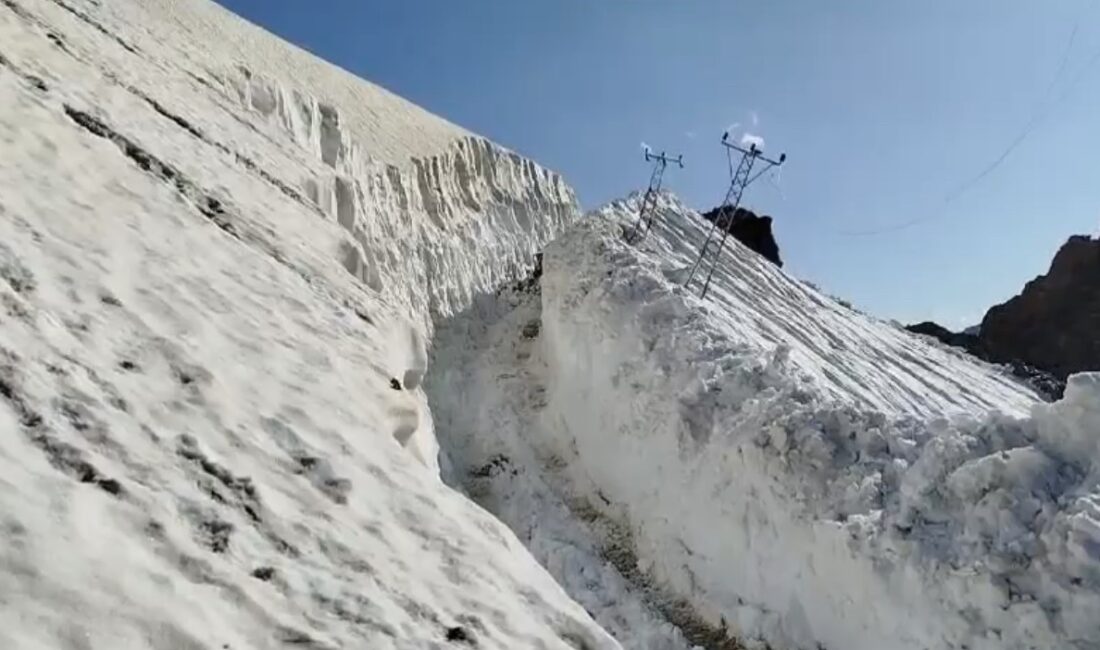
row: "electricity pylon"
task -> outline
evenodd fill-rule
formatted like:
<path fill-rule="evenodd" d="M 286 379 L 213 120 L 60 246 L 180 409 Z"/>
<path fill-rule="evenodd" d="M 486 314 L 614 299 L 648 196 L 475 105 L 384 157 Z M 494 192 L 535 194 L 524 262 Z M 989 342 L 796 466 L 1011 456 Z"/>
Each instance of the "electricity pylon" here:
<path fill-rule="evenodd" d="M 683 168 L 682 154 L 676 158 L 670 158 L 663 152 L 659 155 L 654 154 L 647 148 L 645 152 L 645 158 L 647 162 L 653 161 L 654 165 L 648 188 L 643 199 L 642 205 L 639 211 L 639 218 L 635 226 L 627 235 L 627 241 L 634 243 L 642 241 L 650 230 L 656 211 L 657 198 L 662 185 L 664 172 L 669 163 L 674 163 Z"/>
<path fill-rule="evenodd" d="M 781 166 L 786 161 L 786 155 L 782 153 L 777 161 L 764 156 L 762 151 L 753 142 L 748 149 L 729 142 L 729 132 L 722 135 L 722 145 L 726 147 L 731 173 L 731 180 L 726 196 L 710 228 L 697 260 L 693 266 L 685 283 L 685 287 L 689 288 L 697 273 L 706 267 L 706 273 L 701 290 L 700 296 L 705 298 L 714 272 L 717 267 L 729 233 L 730 226 L 737 218 L 742 198 L 746 189 L 764 173 L 773 167 Z M 734 151 L 741 155 L 736 171 L 733 167 Z M 753 170 L 758 162 L 767 165 L 753 176 Z M 716 228 L 722 231 L 720 239 L 712 242 Z"/>

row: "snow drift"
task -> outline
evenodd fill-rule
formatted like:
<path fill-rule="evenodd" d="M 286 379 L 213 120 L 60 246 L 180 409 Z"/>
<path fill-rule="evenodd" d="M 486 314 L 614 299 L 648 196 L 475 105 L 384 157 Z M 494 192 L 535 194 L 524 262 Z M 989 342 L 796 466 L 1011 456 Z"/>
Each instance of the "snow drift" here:
<path fill-rule="evenodd" d="M 701 303 L 676 284 L 705 227 L 699 216 L 666 196 L 651 238 L 638 249 L 622 243 L 621 225 L 635 218 L 636 202 L 619 203 L 597 212 L 546 249 L 542 282 L 542 334 L 549 379 L 541 435 L 569 467 L 573 485 L 599 493 L 609 512 L 629 522 L 641 566 L 712 619 L 724 619 L 737 635 L 792 648 L 1021 648 L 1096 647 L 1100 642 L 1100 509 L 1097 434 L 1100 429 L 1100 375 L 1076 375 L 1061 402 L 1046 406 L 997 369 L 952 354 L 824 299 L 739 245 L 733 247 L 712 287 L 714 303 Z"/>
<path fill-rule="evenodd" d="M 1063 401 L 1048 406 L 1006 372 L 839 305 L 736 243 L 726 256 L 705 303 L 682 288 L 682 278 L 709 224 L 670 195 L 663 195 L 651 236 L 638 248 L 625 243 L 620 233 L 637 218 L 637 198 L 596 210 L 546 248 L 540 277 L 477 304 L 437 334 L 427 386 L 442 445 L 458 469 L 455 479 L 513 528 L 562 584 L 629 648 L 733 647 L 727 637 L 783 648 L 1015 648 L 1094 647 L 1099 643 L 1100 585 L 1096 430 L 1100 413 L 1100 377 L 1078 375 Z M 590 578 L 582 587 L 569 580 L 578 572 Z"/>
<path fill-rule="evenodd" d="M 95 3 L 66 13 L 51 1 L 41 5 L 57 17 L 57 24 L 88 32 L 87 16 L 108 33 L 120 32 L 135 42 L 105 38 L 92 28 L 88 45 L 110 81 L 136 92 L 150 107 L 171 107 L 169 118 L 190 135 L 232 157 L 250 173 L 265 178 L 272 189 L 340 224 L 349 233 L 332 252 L 356 278 L 415 316 L 422 328 L 431 330 L 431 316 L 444 317 L 461 309 L 472 299 L 529 270 L 534 253 L 578 214 L 574 193 L 560 176 L 290 45 L 205 0 L 151 0 L 147 2 Z M 143 45 L 144 62 L 128 50 Z"/>

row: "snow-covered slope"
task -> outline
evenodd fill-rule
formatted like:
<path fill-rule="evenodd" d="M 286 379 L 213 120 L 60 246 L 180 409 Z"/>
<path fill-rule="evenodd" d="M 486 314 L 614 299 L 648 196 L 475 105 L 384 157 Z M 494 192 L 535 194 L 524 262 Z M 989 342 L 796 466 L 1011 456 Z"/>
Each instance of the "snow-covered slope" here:
<path fill-rule="evenodd" d="M 1 0 L 0 22 L 0 648 L 434 648 L 452 644 L 502 648 L 611 648 L 617 645 L 562 591 L 504 526 L 438 481 L 431 417 L 419 386 L 432 322 L 529 267 L 532 253 L 576 213 L 572 193 L 557 176 L 265 35 L 204 0 Z"/>
<path fill-rule="evenodd" d="M 665 195 L 654 231 L 639 248 L 622 241 L 622 225 L 636 219 L 637 200 L 620 202 L 593 213 L 547 248 L 538 290 L 519 300 L 504 293 L 496 306 L 477 305 L 438 336 L 428 390 L 441 441 L 466 484 L 520 535 L 569 590 L 568 573 L 554 562 L 593 545 L 615 564 L 616 580 L 593 577 L 588 592 L 612 591 L 617 579 L 630 584 L 648 610 L 632 618 L 603 602 L 594 614 L 610 630 L 664 620 L 676 623 L 694 640 L 717 648 L 716 633 L 785 648 L 1100 648 L 1100 490 L 1095 432 L 1100 430 L 1100 376 L 1075 377 L 1064 401 L 1048 406 L 1002 372 L 838 305 L 735 243 L 712 287 L 713 301 L 699 302 L 678 283 L 707 226 L 697 214 Z M 516 505 L 548 502 L 548 493 L 572 511 L 584 543 L 563 536 L 553 518 L 524 516 Z M 635 647 L 681 647 L 674 638 L 637 635 Z M 538 497 L 513 489 L 517 475 L 547 485 Z M 462 350 L 446 344 L 450 336 L 475 342 L 490 352 Z M 505 383 L 514 399 L 492 402 L 493 382 Z M 458 391 L 439 392 L 460 373 L 466 380 Z M 592 577 L 604 568 L 598 558 L 586 560 Z M 483 404 L 480 410 L 458 408 L 462 401 Z"/>
<path fill-rule="evenodd" d="M 836 304 L 735 244 L 706 303 L 679 288 L 678 281 L 703 235 L 703 220 L 669 196 L 661 198 L 659 224 L 641 247 L 623 243 L 620 225 L 636 218 L 637 201 L 618 202 L 578 223 L 574 195 L 558 176 L 296 49 L 202 0 L 0 0 L 0 648 L 436 648 L 615 648 L 653 649 L 724 648 L 763 640 L 783 649 L 1100 647 L 1099 378 L 1079 375 L 1058 404 L 1045 405 L 1003 373 Z M 444 448 L 442 474 L 503 520 L 507 527 L 439 481 L 436 432 Z M 522 280 L 548 241 L 540 277 Z"/>
<path fill-rule="evenodd" d="M 752 352 L 780 348 L 791 371 L 812 381 L 829 395 L 852 405 L 876 409 L 889 414 L 928 417 L 956 413 L 974 413 L 992 409 L 1015 415 L 1026 413 L 1038 396 L 1014 379 L 964 355 L 926 342 L 903 330 L 864 316 L 785 274 L 758 255 L 749 255 L 738 245 L 732 262 L 720 265 L 707 300 L 701 303 L 697 319 L 722 333 L 723 338 Z M 690 211 L 670 195 L 658 206 L 659 232 L 642 249 L 670 283 L 681 285 L 707 234 Z M 613 203 L 593 213 L 590 218 L 602 221 L 636 220 L 636 201 Z M 640 279 L 626 290 L 646 291 L 645 280 Z M 713 334 L 700 332 L 697 337 L 712 338 Z"/>
<path fill-rule="evenodd" d="M 296 206 L 336 220 L 349 233 L 330 252 L 355 276 L 390 300 L 405 307 L 430 330 L 430 315 L 445 316 L 465 306 L 475 296 L 528 269 L 533 253 L 578 213 L 573 192 L 558 175 L 429 114 L 250 25 L 207 0 L 98 3 L 63 0 L 11 2 L 29 17 L 23 24 L 46 21 L 40 29 L 57 37 L 44 79 L 66 71 L 73 79 L 64 90 L 85 93 L 90 108 L 113 100 L 137 104 L 124 124 L 166 131 L 201 156 L 232 159 L 239 171 Z M 12 42 L 10 57 L 28 60 L 33 75 L 36 56 Z"/>

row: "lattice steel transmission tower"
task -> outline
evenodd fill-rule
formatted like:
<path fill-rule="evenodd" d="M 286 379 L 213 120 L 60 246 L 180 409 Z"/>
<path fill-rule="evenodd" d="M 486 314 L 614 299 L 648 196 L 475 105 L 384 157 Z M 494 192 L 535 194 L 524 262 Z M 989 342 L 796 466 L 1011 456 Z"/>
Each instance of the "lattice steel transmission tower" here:
<path fill-rule="evenodd" d="M 722 145 L 726 147 L 731 177 L 730 185 L 724 200 L 710 228 L 697 260 L 693 265 L 684 286 L 690 289 L 697 275 L 705 272 L 700 294 L 701 297 L 705 297 L 729 234 L 730 226 L 738 217 L 738 212 L 745 190 L 765 172 L 784 163 L 787 155 L 781 154 L 778 160 L 773 160 L 764 156 L 762 152 L 754 142 L 747 149 L 729 142 L 729 132 L 722 135 Z M 735 154 L 740 154 L 740 160 L 735 170 L 733 164 Z M 753 174 L 754 167 L 759 163 L 767 165 Z M 721 230 L 720 240 L 714 241 L 715 230 Z"/>
<path fill-rule="evenodd" d="M 639 212 L 639 218 L 634 228 L 629 231 L 626 238 L 628 242 L 634 243 L 642 241 L 649 232 L 656 213 L 656 205 L 658 196 L 663 180 L 663 176 L 668 164 L 673 163 L 683 168 L 682 154 L 676 158 L 668 158 L 664 151 L 659 155 L 654 154 L 647 148 L 645 152 L 645 158 L 647 162 L 653 161 L 654 165 L 649 184 Z"/>

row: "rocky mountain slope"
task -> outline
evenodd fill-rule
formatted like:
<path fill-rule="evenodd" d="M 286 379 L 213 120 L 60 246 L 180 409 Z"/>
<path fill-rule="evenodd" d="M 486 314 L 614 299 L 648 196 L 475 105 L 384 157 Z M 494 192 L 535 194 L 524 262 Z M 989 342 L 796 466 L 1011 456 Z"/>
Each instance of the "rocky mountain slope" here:
<path fill-rule="evenodd" d="M 994 361 L 1017 359 L 1050 372 L 1063 379 L 1072 373 L 1100 369 L 1100 281 L 1100 240 L 1084 236 L 1073 236 L 1057 252 L 1047 273 L 1029 282 L 1018 296 L 989 310 L 981 323 L 980 339 Z"/>
<path fill-rule="evenodd" d="M 759 216 L 747 208 L 739 207 L 735 212 L 731 221 L 727 216 L 726 223 L 726 228 L 731 235 L 744 245 L 780 267 L 783 266 L 779 247 L 772 230 L 772 216 Z M 703 218 L 713 223 L 721 215 L 721 206 L 701 214 Z"/>
<path fill-rule="evenodd" d="M 1100 240 L 1074 235 L 1057 252 L 1048 273 L 1028 283 L 1019 295 L 988 310 L 981 325 L 960 333 L 952 332 L 935 323 L 927 322 L 907 326 L 910 331 L 935 338 L 946 344 L 963 349 L 981 360 L 1007 365 L 1017 377 L 1026 381 L 1050 400 L 1062 397 L 1067 377 L 1073 373 L 1100 369 L 1100 340 L 1094 335 L 1100 325 Z"/>

